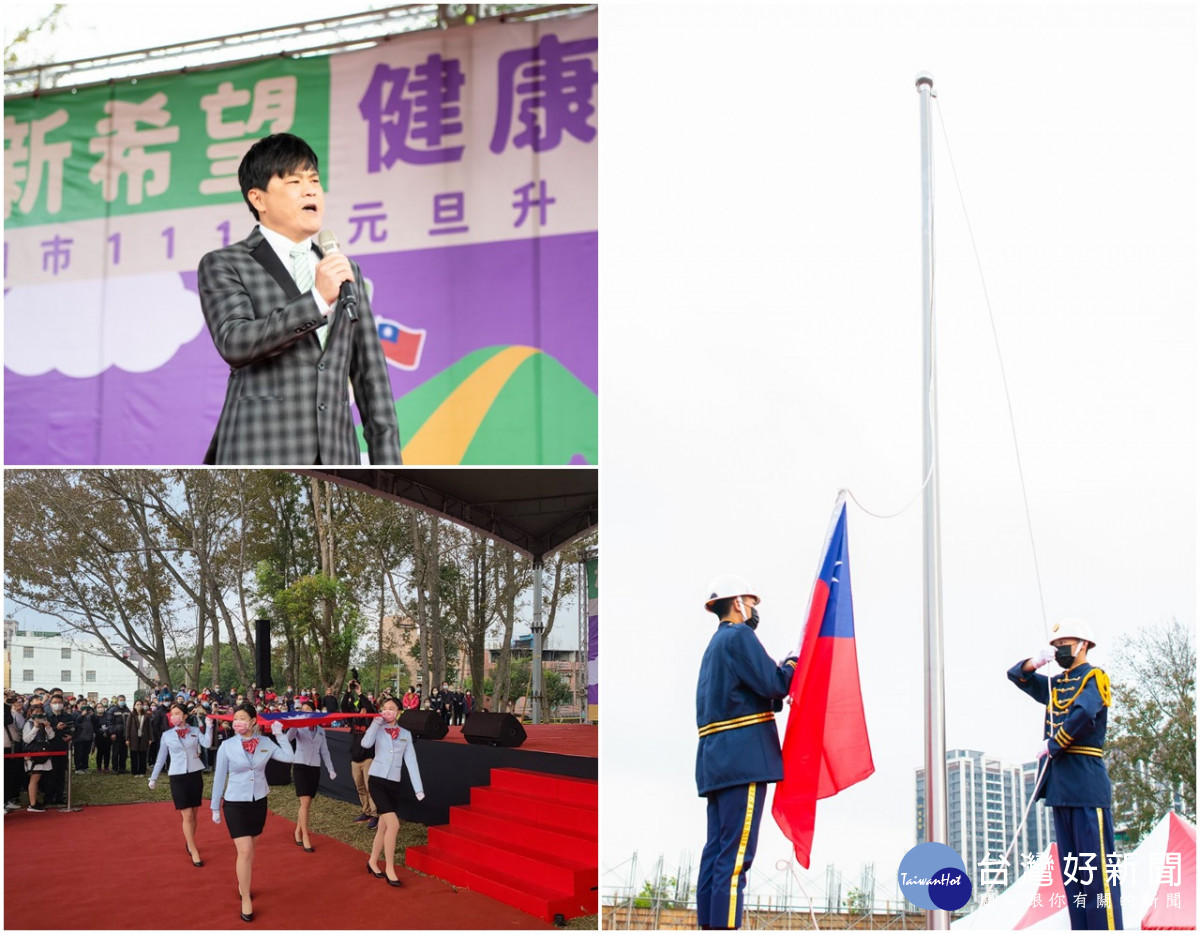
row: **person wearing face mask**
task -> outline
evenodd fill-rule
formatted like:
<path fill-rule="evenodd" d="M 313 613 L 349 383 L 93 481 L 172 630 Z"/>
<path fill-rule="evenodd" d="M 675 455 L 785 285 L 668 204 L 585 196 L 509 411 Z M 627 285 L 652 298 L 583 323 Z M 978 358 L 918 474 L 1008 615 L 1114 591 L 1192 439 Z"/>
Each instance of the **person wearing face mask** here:
<path fill-rule="evenodd" d="M 108 709 L 104 724 L 104 729 L 110 740 L 113 770 L 117 774 L 124 774 L 127 757 L 127 742 L 128 726 L 132 713 L 128 706 L 124 695 L 119 695 L 116 700 L 116 705 Z"/>
<path fill-rule="evenodd" d="M 53 739 L 54 730 L 47 717 L 43 704 L 34 702 L 30 707 L 29 714 L 23 728 L 22 735 L 25 751 L 30 751 L 31 744 L 45 744 L 46 751 L 49 751 L 49 744 Z M 50 772 L 53 759 L 58 757 L 48 757 L 42 762 L 37 762 L 34 757 L 27 757 L 23 760 L 28 779 L 28 796 L 29 800 L 28 811 L 41 814 L 46 809 L 38 804 L 38 789 L 43 776 Z"/>
<path fill-rule="evenodd" d="M 1040 779 L 1035 796 L 1052 809 L 1061 870 L 1072 930 L 1122 929 L 1120 877 L 1108 871 L 1114 861 L 1114 832 L 1111 818 L 1112 790 L 1103 755 L 1111 693 L 1110 679 L 1104 671 L 1088 662 L 1088 651 L 1097 645 L 1091 627 L 1081 619 L 1065 619 L 1052 626 L 1050 647 L 1008 669 L 1008 679 L 1045 708 L 1044 737 L 1037 751 Z M 1054 661 L 1063 671 L 1046 677 L 1036 670 Z M 1068 865 L 1084 866 L 1089 858 L 1095 870 L 1089 874 L 1068 871 Z M 1082 894 L 1083 905 L 1076 903 Z"/>
<path fill-rule="evenodd" d="M 86 774 L 90 757 L 91 748 L 94 742 L 98 721 L 91 707 L 85 704 L 81 707 L 76 723 L 76 731 L 74 739 L 74 761 L 76 774 Z"/>
<path fill-rule="evenodd" d="M 76 725 L 76 717 L 66 709 L 64 697 L 60 689 L 53 689 L 46 707 L 46 716 L 53 728 L 53 735 L 50 741 L 50 750 L 56 752 L 67 752 L 73 741 Z M 51 757 L 51 771 L 44 777 L 42 789 L 47 805 L 65 805 L 67 779 L 68 755 Z"/>
<path fill-rule="evenodd" d="M 368 776 L 371 763 L 371 750 L 362 741 L 367 729 L 364 718 L 356 717 L 345 721 L 350 733 L 351 770 L 363 812 L 355 819 L 354 823 L 368 822 L 368 829 L 376 830 L 379 822 L 378 811 L 369 793 Z M 356 679 L 357 670 L 353 668 L 351 681 L 341 703 L 341 711 L 347 713 L 376 713 L 376 709 L 369 699 L 363 695 L 360 682 Z"/>
<path fill-rule="evenodd" d="M 153 738 L 151 714 L 147 711 L 145 703 L 141 701 L 135 701 L 133 713 L 128 723 L 127 743 L 130 754 L 130 771 L 132 775 L 145 776 L 147 767 L 147 757 Z"/>
<path fill-rule="evenodd" d="M 367 866 L 370 873 L 377 878 L 386 877 L 388 884 L 398 888 L 401 884 L 395 870 L 395 848 L 399 825 L 402 769 L 406 767 L 418 801 L 425 799 L 411 732 L 398 725 L 399 705 L 393 698 L 382 701 L 378 719 L 373 719 L 362 740 L 363 747 L 373 749 L 368 781 L 371 797 L 379 811 L 379 821 Z M 380 873 L 375 866 L 381 853 L 385 858 L 385 873 Z"/>
<path fill-rule="evenodd" d="M 323 762 L 331 781 L 337 778 L 328 747 L 324 728 L 320 726 L 305 726 L 293 724 L 288 735 L 294 741 L 295 757 L 292 770 L 295 791 L 299 801 L 297 824 L 294 834 L 294 842 L 310 853 L 316 850 L 311 844 L 308 819 L 310 806 L 319 786 L 320 767 Z M 313 713 L 313 703 L 306 699 L 300 706 L 299 713 Z"/>
<path fill-rule="evenodd" d="M 96 707 L 95 746 L 96 750 L 97 774 L 107 774 L 110 770 L 112 741 L 108 732 L 108 708 L 102 700 Z"/>
<path fill-rule="evenodd" d="M 241 906 L 241 920 L 248 922 L 253 920 L 253 908 L 251 898 L 251 877 L 257 837 L 261 835 L 266 821 L 268 785 L 265 773 L 267 763 L 273 758 L 288 765 L 295 761 L 291 744 L 282 740 L 283 728 L 281 721 L 275 720 L 271 726 L 275 742 L 260 737 L 257 732 L 257 711 L 253 704 L 245 703 L 236 708 L 233 717 L 234 738 L 221 744 L 218 751 L 212 789 L 211 808 L 214 823 L 221 823 L 221 804 L 223 799 L 225 820 L 237 851 L 236 868 Z"/>
<path fill-rule="evenodd" d="M 147 785 L 151 790 L 155 789 L 158 777 L 169 757 L 170 763 L 168 771 L 173 801 L 176 809 L 181 812 L 182 829 L 188 854 L 195 867 L 203 866 L 195 839 L 197 813 L 202 801 L 203 787 L 202 775 L 204 767 L 199 754 L 200 747 L 208 748 L 211 744 L 211 721 L 206 721 L 204 730 L 186 723 L 188 711 L 184 704 L 174 703 L 168 710 L 169 728 L 160 738 L 159 751 Z"/>
<path fill-rule="evenodd" d="M 731 929 L 740 927 L 746 878 L 754 857 L 768 783 L 783 779 L 781 747 L 774 716 L 788 693 L 797 661 L 794 656 L 777 665 L 756 637 L 759 598 L 742 578 L 724 574 L 711 582 L 704 605 L 720 622 L 703 656 L 697 687 L 696 703 L 699 738 L 696 766 L 698 794 L 707 799 L 707 841 L 702 853 L 697 888 L 697 921 L 702 929 Z"/>

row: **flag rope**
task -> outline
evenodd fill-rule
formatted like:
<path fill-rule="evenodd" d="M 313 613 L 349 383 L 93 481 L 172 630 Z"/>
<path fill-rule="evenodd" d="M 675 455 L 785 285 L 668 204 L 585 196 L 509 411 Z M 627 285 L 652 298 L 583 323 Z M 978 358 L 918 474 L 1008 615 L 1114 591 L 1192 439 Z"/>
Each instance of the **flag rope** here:
<path fill-rule="evenodd" d="M 950 145 L 948 135 L 939 101 L 934 98 L 953 179 L 960 202 L 978 272 L 1000 371 L 1009 420 L 1014 452 L 1020 484 L 1033 561 L 1044 632 L 1048 632 L 1042 584 L 1029 503 L 1008 380 L 994 315 L 981 260 Z"/>
<path fill-rule="evenodd" d="M 1044 594 L 1027 490 L 1008 380 L 994 315 L 979 253 L 961 185 L 959 179 L 939 101 L 935 96 L 934 100 L 952 174 L 962 210 L 975 260 L 1000 371 L 1021 492 L 1044 631 L 1049 632 L 1045 608 Z M 908 510 L 921 496 L 930 482 L 937 460 L 936 424 L 932 440 L 935 456 L 931 460 L 930 467 L 920 487 L 904 506 L 892 513 L 879 513 L 869 509 L 848 489 L 840 490 L 867 515 L 880 519 L 896 518 Z M 926 394 L 927 409 L 931 406 L 934 376 L 932 376 Z M 935 299 L 931 310 L 931 325 L 936 343 L 936 315 L 932 313 L 937 304 Z"/>

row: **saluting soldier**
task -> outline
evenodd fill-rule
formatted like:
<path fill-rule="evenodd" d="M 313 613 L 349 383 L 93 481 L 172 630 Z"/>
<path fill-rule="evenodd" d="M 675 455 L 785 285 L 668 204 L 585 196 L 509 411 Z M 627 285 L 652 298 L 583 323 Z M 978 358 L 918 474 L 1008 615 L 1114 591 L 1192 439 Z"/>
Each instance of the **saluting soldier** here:
<path fill-rule="evenodd" d="M 1097 645 L 1090 626 L 1084 620 L 1066 619 L 1053 625 L 1050 647 L 1034 657 L 1017 663 L 1007 673 L 1012 683 L 1046 707 L 1044 740 L 1038 751 L 1039 768 L 1046 773 L 1035 796 L 1052 808 L 1062 876 L 1072 930 L 1122 930 L 1119 875 L 1108 873 L 1114 851 L 1114 833 L 1111 818 L 1112 793 L 1110 780 L 1102 757 L 1111 695 L 1110 679 L 1104 671 L 1089 664 L 1086 654 Z M 1035 670 L 1055 660 L 1065 671 L 1048 678 Z M 1078 905 L 1075 898 L 1085 895 L 1084 905 Z"/>
<path fill-rule="evenodd" d="M 707 840 L 701 859 L 697 893 L 698 925 L 703 929 L 734 929 L 740 927 L 746 878 L 754 857 L 768 782 L 779 782 L 784 774 L 779 736 L 774 717 L 788 693 L 797 661 L 792 657 L 777 665 L 756 637 L 759 599 L 742 578 L 725 574 L 712 582 L 704 607 L 721 620 L 702 659 L 697 689 L 697 725 L 700 733 L 695 776 L 700 796 L 707 798 Z"/>

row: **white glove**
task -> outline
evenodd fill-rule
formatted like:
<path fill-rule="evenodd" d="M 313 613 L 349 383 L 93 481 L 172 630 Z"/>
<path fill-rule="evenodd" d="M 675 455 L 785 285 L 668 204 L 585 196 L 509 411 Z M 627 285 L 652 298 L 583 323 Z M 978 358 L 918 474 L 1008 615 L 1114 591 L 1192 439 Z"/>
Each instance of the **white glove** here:
<path fill-rule="evenodd" d="M 212 809 L 212 819 L 215 824 L 221 824 L 221 818 L 220 811 L 216 809 Z"/>
<path fill-rule="evenodd" d="M 329 776 L 331 780 L 335 780 L 337 776 L 335 771 L 329 771 Z"/>
<path fill-rule="evenodd" d="M 424 800 L 425 796 L 423 792 L 419 792 L 415 794 L 418 801 Z"/>
<path fill-rule="evenodd" d="M 149 780 L 148 782 L 148 786 L 150 790 L 154 790 L 156 786 L 156 781 L 154 780 Z"/>
<path fill-rule="evenodd" d="M 271 731 L 276 736 L 282 735 L 283 731 L 283 726 L 280 720 L 276 720 L 272 722 Z"/>
<path fill-rule="evenodd" d="M 1049 755 L 1049 740 L 1045 740 L 1039 748 L 1037 756 L 1038 760 Z"/>
<path fill-rule="evenodd" d="M 1035 670 L 1040 668 L 1056 658 L 1056 652 L 1054 647 L 1045 647 L 1038 655 L 1031 657 L 1030 661 L 1033 663 Z"/>

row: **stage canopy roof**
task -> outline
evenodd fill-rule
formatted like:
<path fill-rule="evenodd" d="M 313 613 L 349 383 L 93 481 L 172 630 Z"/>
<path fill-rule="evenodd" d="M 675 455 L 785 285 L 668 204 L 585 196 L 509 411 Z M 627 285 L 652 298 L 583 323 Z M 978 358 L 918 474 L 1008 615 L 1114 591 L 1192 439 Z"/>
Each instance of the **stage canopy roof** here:
<path fill-rule="evenodd" d="M 585 468 L 562 468 L 488 469 L 364 468 L 304 470 L 300 473 L 344 484 L 404 502 L 486 534 L 537 560 L 598 527 L 598 470 Z"/>

